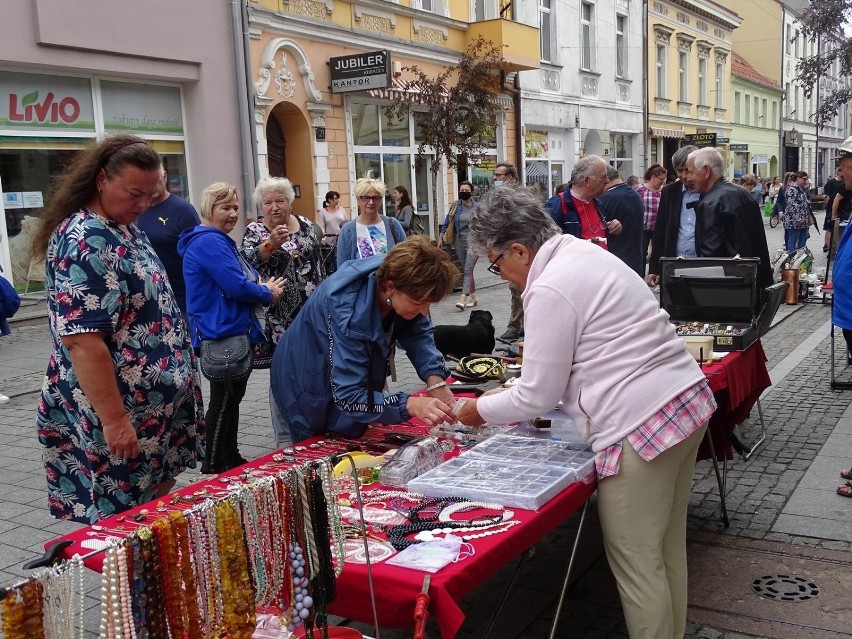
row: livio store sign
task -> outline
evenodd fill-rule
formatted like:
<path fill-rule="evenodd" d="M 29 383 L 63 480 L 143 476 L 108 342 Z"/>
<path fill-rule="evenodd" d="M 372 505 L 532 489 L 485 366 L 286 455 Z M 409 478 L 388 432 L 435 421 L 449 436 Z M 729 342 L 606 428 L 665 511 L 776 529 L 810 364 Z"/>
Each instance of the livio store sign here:
<path fill-rule="evenodd" d="M 94 119 L 90 81 L 83 78 L 69 78 L 45 75 L 8 72 L 0 72 L 0 127 L 19 130 L 69 129 L 89 131 L 94 131 Z"/>
<path fill-rule="evenodd" d="M 390 54 L 386 51 L 375 51 L 352 55 L 330 58 L 329 63 L 332 93 L 338 93 L 385 88 L 389 86 L 390 70 Z"/>

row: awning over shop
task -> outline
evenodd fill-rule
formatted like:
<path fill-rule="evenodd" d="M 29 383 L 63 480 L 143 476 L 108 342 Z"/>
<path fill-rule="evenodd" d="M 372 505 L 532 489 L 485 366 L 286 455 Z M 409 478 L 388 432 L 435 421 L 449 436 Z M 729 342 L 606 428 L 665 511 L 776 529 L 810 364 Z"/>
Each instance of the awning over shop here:
<path fill-rule="evenodd" d="M 402 94 L 407 94 L 415 97 L 419 95 L 420 91 L 416 88 L 407 86 L 407 83 L 396 78 L 392 78 L 390 87 L 385 88 L 368 90 L 366 93 L 372 97 L 387 100 L 391 100 L 395 99 Z"/>
<path fill-rule="evenodd" d="M 549 177 L 549 170 L 546 162 L 538 161 L 527 163 L 526 170 L 526 182 L 544 182 L 546 183 Z"/>
<path fill-rule="evenodd" d="M 651 132 L 651 136 L 655 137 L 674 138 L 679 139 L 683 138 L 685 134 L 683 129 L 679 129 L 656 127 L 652 127 Z"/>

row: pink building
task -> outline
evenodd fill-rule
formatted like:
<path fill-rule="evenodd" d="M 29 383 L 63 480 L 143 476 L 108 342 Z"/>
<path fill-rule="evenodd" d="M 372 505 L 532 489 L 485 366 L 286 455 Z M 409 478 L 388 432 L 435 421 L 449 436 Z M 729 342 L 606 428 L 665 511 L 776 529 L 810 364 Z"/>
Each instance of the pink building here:
<path fill-rule="evenodd" d="M 41 279 L 41 264 L 29 264 L 29 234 L 49 193 L 51 177 L 78 151 L 96 137 L 115 132 L 133 132 L 148 138 L 163 157 L 171 191 L 193 201 L 207 184 L 222 179 L 249 189 L 254 186 L 251 144 L 247 143 L 249 129 L 246 91 L 238 1 L 234 20 L 230 2 L 205 0 L 147 0 L 143 2 L 88 0 L 4 0 L 0 5 L 0 194 L 0 264 L 18 285 Z M 254 210 L 246 200 L 243 210 Z"/>

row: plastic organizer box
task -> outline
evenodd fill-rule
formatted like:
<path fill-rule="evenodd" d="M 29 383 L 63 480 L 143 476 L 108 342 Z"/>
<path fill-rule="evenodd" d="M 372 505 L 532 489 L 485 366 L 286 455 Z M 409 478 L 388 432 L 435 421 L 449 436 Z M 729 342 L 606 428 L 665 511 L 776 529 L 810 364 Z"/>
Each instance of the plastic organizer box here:
<path fill-rule="evenodd" d="M 583 479 L 594 467 L 594 454 L 587 443 L 580 441 L 562 441 L 502 434 L 496 435 L 466 451 L 463 455 L 492 457 L 518 463 L 540 463 L 575 470 L 579 479 Z"/>

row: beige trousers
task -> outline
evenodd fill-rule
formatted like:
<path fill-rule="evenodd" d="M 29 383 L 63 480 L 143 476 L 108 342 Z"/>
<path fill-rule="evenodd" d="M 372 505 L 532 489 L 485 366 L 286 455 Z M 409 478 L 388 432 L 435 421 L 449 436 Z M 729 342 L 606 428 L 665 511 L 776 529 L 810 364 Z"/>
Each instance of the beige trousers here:
<path fill-rule="evenodd" d="M 682 639 L 685 633 L 687 606 L 686 515 L 698 447 L 706 430 L 705 425 L 681 443 L 663 452 L 651 462 L 644 461 L 626 439 L 622 441 L 623 452 L 619 474 L 602 480 L 598 487 L 598 505 L 607 559 L 616 578 L 630 639 Z"/>

